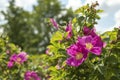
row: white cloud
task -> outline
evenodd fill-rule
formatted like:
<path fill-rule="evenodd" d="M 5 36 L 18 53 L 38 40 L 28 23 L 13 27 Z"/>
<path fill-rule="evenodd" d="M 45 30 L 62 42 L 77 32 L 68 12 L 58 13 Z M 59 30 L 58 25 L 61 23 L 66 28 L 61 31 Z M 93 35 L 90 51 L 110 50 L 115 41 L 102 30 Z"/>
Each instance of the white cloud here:
<path fill-rule="evenodd" d="M 15 5 L 16 3 L 16 6 L 22 7 L 26 10 L 31 11 L 32 9 L 32 5 L 36 4 L 36 0 L 16 0 Z M 9 5 L 8 0 L 0 0 L 0 11 L 6 11 L 6 10 Z M 5 22 L 4 17 L 1 13 L 0 15 L 0 24 L 2 24 L 6 23 L 6 20 Z"/>
<path fill-rule="evenodd" d="M 109 31 L 113 30 L 116 26 L 117 29 L 120 25 L 120 10 L 118 10 L 114 15 L 113 20 L 114 18 L 115 24 L 107 29 L 106 27 L 106 30 L 102 30 L 105 31 L 107 30 L 108 31 Z M 108 21 L 109 23 L 109 20 Z M 101 29 L 100 28 L 100 30 L 101 30 Z"/>
<path fill-rule="evenodd" d="M 103 18 L 108 16 L 108 13 L 101 13 L 100 16 L 101 17 Z"/>
<path fill-rule="evenodd" d="M 15 0 L 16 7 L 17 6 L 22 7 L 26 10 L 32 10 L 32 5 L 36 4 L 37 3 L 36 0 Z M 0 11 L 3 10 L 5 11 L 7 6 L 9 6 L 9 3 L 8 2 L 9 0 L 0 0 Z"/>
<path fill-rule="evenodd" d="M 115 16 L 115 20 L 117 23 L 120 22 L 120 10 L 116 12 Z"/>
<path fill-rule="evenodd" d="M 9 5 L 7 0 L 0 0 L 0 11 L 3 10 L 5 11 L 7 6 Z"/>
<path fill-rule="evenodd" d="M 6 11 L 6 7 L 10 5 L 9 4 L 7 0 L 0 0 L 0 11 Z M 5 23 L 4 18 L 5 18 L 2 14 L 1 12 L 0 14 L 0 24 L 4 24 Z M 0 33 L 4 30 L 0 28 Z"/>
<path fill-rule="evenodd" d="M 2 19 L 3 21 L 5 17 L 0 13 L 0 22 Z"/>
<path fill-rule="evenodd" d="M 66 8 L 73 8 L 71 9 L 75 10 L 81 6 L 82 6 L 82 4 L 81 0 L 68 0 L 68 5 L 67 3 Z"/>
<path fill-rule="evenodd" d="M 120 10 L 116 12 L 115 15 L 115 21 L 116 23 L 114 27 L 119 27 L 120 25 Z"/>
<path fill-rule="evenodd" d="M 120 5 L 120 0 L 106 0 L 107 5 L 109 6 L 113 6 Z"/>
<path fill-rule="evenodd" d="M 27 10 L 31 11 L 32 9 L 32 5 L 35 5 L 36 4 L 36 0 L 16 0 L 16 4 L 15 2 L 16 6 L 22 7 L 26 10 Z"/>

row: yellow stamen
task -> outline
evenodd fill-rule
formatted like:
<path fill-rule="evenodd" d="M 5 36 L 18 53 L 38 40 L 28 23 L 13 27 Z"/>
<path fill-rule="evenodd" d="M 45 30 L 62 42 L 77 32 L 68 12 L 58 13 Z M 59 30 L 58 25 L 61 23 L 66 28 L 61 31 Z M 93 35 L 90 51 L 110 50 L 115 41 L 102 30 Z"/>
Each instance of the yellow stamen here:
<path fill-rule="evenodd" d="M 34 80 L 34 78 L 30 78 L 30 80 Z"/>
<path fill-rule="evenodd" d="M 83 54 L 81 53 L 77 53 L 76 55 L 76 59 L 79 60 L 83 57 Z"/>
<path fill-rule="evenodd" d="M 20 62 L 21 60 L 21 58 L 17 58 L 17 62 Z"/>
<path fill-rule="evenodd" d="M 93 46 L 91 43 L 86 43 L 86 48 L 90 50 L 94 47 Z"/>

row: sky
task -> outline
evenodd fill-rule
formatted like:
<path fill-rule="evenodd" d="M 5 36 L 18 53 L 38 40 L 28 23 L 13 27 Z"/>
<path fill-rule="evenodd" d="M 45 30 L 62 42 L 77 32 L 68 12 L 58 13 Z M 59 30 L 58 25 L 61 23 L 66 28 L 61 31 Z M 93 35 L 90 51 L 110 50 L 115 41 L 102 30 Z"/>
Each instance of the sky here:
<path fill-rule="evenodd" d="M 108 31 L 113 29 L 115 27 L 119 27 L 120 25 L 120 0 L 60 0 L 61 2 L 64 6 L 64 7 L 68 8 L 72 7 L 70 8 L 74 8 L 72 9 L 75 10 L 83 5 L 87 4 L 88 3 L 92 4 L 90 3 L 97 1 L 99 1 L 97 2 L 101 5 L 97 8 L 102 9 L 105 11 L 101 14 L 100 13 L 101 18 L 102 19 L 98 21 L 98 25 L 95 26 L 97 31 L 102 32 Z M 20 7 L 23 7 L 25 10 L 32 11 L 32 5 L 33 5 L 37 4 L 36 0 L 16 0 L 16 5 Z M 3 10 L 5 11 L 7 6 L 9 5 L 8 2 L 8 0 L 0 0 L 0 11 Z M 3 17 L 0 13 L 0 23 L 4 23 L 4 15 Z"/>

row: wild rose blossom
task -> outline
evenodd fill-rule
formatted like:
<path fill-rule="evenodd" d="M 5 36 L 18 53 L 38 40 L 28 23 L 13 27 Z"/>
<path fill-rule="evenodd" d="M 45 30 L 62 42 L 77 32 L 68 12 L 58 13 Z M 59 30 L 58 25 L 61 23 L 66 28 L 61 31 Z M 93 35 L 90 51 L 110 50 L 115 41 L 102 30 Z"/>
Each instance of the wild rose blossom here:
<path fill-rule="evenodd" d="M 58 29 L 58 25 L 56 21 L 52 18 L 50 18 L 50 21 L 56 29 Z"/>
<path fill-rule="evenodd" d="M 80 38 L 79 36 L 78 40 L 78 44 L 84 46 L 86 50 L 89 50 L 87 51 L 91 52 L 96 55 L 100 55 L 103 47 L 103 43 L 100 37 L 99 36 L 95 36 L 94 38 L 91 36 L 85 36 Z"/>
<path fill-rule="evenodd" d="M 69 65 L 78 67 L 80 65 L 86 60 L 88 52 L 86 51 L 88 50 L 86 50 L 81 46 L 77 44 L 73 44 L 68 48 L 67 49 L 67 54 L 71 57 L 67 59 L 67 64 Z"/>
<path fill-rule="evenodd" d="M 72 25 L 70 21 L 66 28 L 66 32 L 68 32 L 67 39 L 70 39 L 72 36 Z"/>
<path fill-rule="evenodd" d="M 27 71 L 24 76 L 24 79 L 27 80 L 41 80 L 41 79 L 36 72 L 32 71 Z"/>
<path fill-rule="evenodd" d="M 26 61 L 27 61 L 27 59 L 28 55 L 24 52 L 20 52 L 17 56 L 16 61 L 17 62 L 21 64 Z"/>
<path fill-rule="evenodd" d="M 10 61 L 9 61 L 7 66 L 10 68 L 14 65 L 15 62 L 20 64 L 24 63 L 27 59 L 28 56 L 27 53 L 23 52 L 18 53 L 20 54 L 14 54 L 10 57 Z"/>

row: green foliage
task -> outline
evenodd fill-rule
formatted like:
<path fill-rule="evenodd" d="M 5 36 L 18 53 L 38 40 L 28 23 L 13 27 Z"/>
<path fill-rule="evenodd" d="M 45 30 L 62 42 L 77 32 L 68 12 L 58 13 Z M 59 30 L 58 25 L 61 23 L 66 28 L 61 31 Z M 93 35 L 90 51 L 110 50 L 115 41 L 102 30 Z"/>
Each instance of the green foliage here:
<path fill-rule="evenodd" d="M 12 43 L 9 42 L 9 38 L 7 37 L 5 36 L 7 35 L 1 35 L 0 38 L 0 65 L 1 63 L 0 68 L 0 80 L 23 80 L 24 78 L 24 76 L 25 72 L 29 70 L 30 72 L 30 70 L 35 71 L 39 74 L 39 76 L 43 77 L 42 70 L 40 66 L 40 64 L 38 64 L 38 61 L 35 62 L 36 57 L 40 60 L 39 56 L 38 58 L 37 55 L 35 56 L 29 55 L 28 59 L 25 63 L 21 64 L 15 63 L 13 67 L 12 68 L 8 68 L 8 66 L 7 66 L 10 59 L 11 55 L 15 54 L 19 54 L 17 53 L 21 52 L 21 48 L 20 48 Z"/>
<path fill-rule="evenodd" d="M 103 12 L 103 10 L 97 9 L 98 10 L 94 9 L 97 8 L 95 7 L 99 5 L 97 2 L 91 6 L 88 4 L 84 6 L 81 7 L 75 11 L 75 14 L 78 14 L 77 19 L 78 20 L 77 23 L 82 27 L 83 26 L 87 26 L 92 28 L 96 23 L 97 25 L 97 21 L 95 20 L 100 19 L 100 16 L 97 14 Z"/>
<path fill-rule="evenodd" d="M 50 41 L 50 45 L 47 47 L 49 52 L 50 53 L 44 54 L 41 56 L 43 59 L 43 67 L 46 66 L 47 66 L 47 68 L 45 72 L 46 75 L 49 76 L 49 80 L 119 80 L 120 78 L 120 57 L 119 53 L 120 51 L 120 40 L 119 36 L 120 30 L 119 28 L 115 28 L 113 31 L 109 31 L 104 33 L 100 35 L 102 39 L 106 44 L 106 46 L 104 47 L 101 55 L 97 57 L 91 54 L 89 54 L 89 58 L 82 64 L 78 67 L 73 67 L 66 64 L 66 59 L 68 56 L 66 52 L 66 50 L 70 45 L 70 44 L 75 42 L 76 37 L 78 34 L 82 36 L 83 35 L 82 31 L 84 26 L 87 26 L 91 28 L 96 24 L 96 20 L 99 19 L 98 13 L 100 13 L 103 11 L 101 10 L 96 10 L 95 7 L 98 4 L 96 3 L 97 4 L 87 5 L 86 5 L 82 7 L 75 11 L 76 14 L 80 14 L 80 15 L 75 17 L 72 21 L 72 26 L 73 34 L 74 34 L 71 39 L 65 39 L 65 38 L 67 34 L 64 30 L 65 30 L 64 27 L 60 28 L 57 32 L 54 33 Z M 96 12 L 93 12 L 94 11 Z"/>
<path fill-rule="evenodd" d="M 24 75 L 26 71 L 33 71 L 37 72 L 40 77 L 44 80 L 119 80 L 120 78 L 120 28 L 116 28 L 112 31 L 108 31 L 102 34 L 100 34 L 100 36 L 105 43 L 100 56 L 96 56 L 92 54 L 87 55 L 89 56 L 80 66 L 76 67 L 70 66 L 66 64 L 66 60 L 69 56 L 66 51 L 66 50 L 70 45 L 75 43 L 77 39 L 78 35 L 83 37 L 83 27 L 86 26 L 92 29 L 97 22 L 95 21 L 100 18 L 98 14 L 102 12 L 102 10 L 96 9 L 97 3 L 90 5 L 88 4 L 82 7 L 75 11 L 75 15 L 76 17 L 71 20 L 72 26 L 72 35 L 70 39 L 66 39 L 69 33 L 66 30 L 66 23 L 68 23 L 69 18 L 64 20 L 67 22 L 61 23 L 61 25 L 65 25 L 61 27 L 60 24 L 58 31 L 54 32 L 50 40 L 50 42 L 47 48 L 46 54 L 40 54 L 42 55 L 34 54 L 29 55 L 28 59 L 25 63 L 21 64 L 17 64 L 16 62 L 12 68 L 8 68 L 7 64 L 8 64 L 11 55 L 13 54 L 17 54 L 22 51 L 25 50 L 29 52 L 35 52 L 33 53 L 39 52 L 39 49 L 42 45 L 43 47 L 48 44 L 47 43 L 39 44 L 37 44 L 43 41 L 45 41 L 42 36 L 47 36 L 47 38 L 51 37 L 46 33 L 50 32 L 51 33 L 56 30 L 50 27 L 49 23 L 47 23 L 47 19 L 46 18 L 44 22 L 44 18 L 52 17 L 56 17 L 55 15 L 59 14 L 60 10 L 61 10 L 59 2 L 56 0 L 38 0 L 38 5 L 34 6 L 34 10 L 31 14 L 28 12 L 18 7 L 15 7 L 14 2 L 14 0 L 12 0 L 11 2 L 10 0 L 10 5 L 8 10 L 7 13 L 3 12 L 3 14 L 7 17 L 5 17 L 8 22 L 7 24 L 3 25 L 4 29 L 5 32 L 8 33 L 9 38 L 5 36 L 7 35 L 1 35 L 0 38 L 0 80 L 22 80 L 24 79 Z M 49 2 L 54 2 L 55 4 L 50 5 L 52 4 Z M 34 33 L 37 29 L 38 33 Z M 66 17 L 67 16 L 63 16 L 61 19 Z M 68 15 L 67 17 L 72 14 L 67 14 Z M 15 44 L 20 45 L 18 46 L 17 47 Z M 19 46 L 20 46 L 24 49 L 21 49 Z M 48 6 L 43 6 L 46 4 Z M 30 17 L 33 16 L 33 19 Z M 42 35 L 42 31 L 44 32 Z M 37 14 L 40 13 L 40 15 Z M 57 10 L 55 11 L 52 10 Z M 46 28 L 43 27 L 48 27 Z M 10 42 L 15 42 L 13 43 Z"/>

